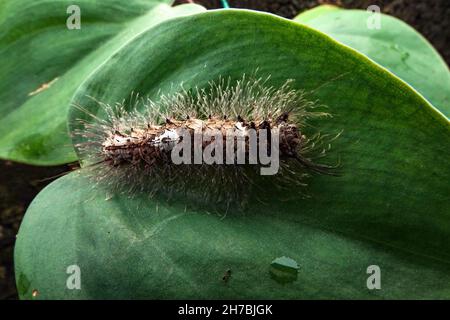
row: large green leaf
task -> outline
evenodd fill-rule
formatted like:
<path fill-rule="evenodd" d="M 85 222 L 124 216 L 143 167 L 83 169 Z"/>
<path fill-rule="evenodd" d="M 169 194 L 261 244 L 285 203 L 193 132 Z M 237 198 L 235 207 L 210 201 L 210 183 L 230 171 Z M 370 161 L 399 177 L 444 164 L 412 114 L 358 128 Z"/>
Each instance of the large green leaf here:
<path fill-rule="evenodd" d="M 66 128 L 68 111 L 71 98 L 78 87 L 93 71 L 129 41 L 145 30 L 166 19 L 176 16 L 201 11 L 202 7 L 194 5 L 185 5 L 173 8 L 163 3 L 171 0 L 133 0 L 129 1 L 115 0 L 102 1 L 86 0 L 76 2 L 81 11 L 81 30 L 70 30 L 66 28 L 67 8 L 74 3 L 70 0 L 44 1 L 13 0 L 2 3 L 0 14 L 0 90 L 0 157 L 33 164 L 48 165 L 60 164 L 76 160 Z M 48 89 L 39 92 L 41 84 L 51 83 Z"/>
<path fill-rule="evenodd" d="M 450 113 L 450 72 L 445 62 L 428 41 L 407 24 L 400 20 L 385 14 L 379 14 L 380 29 L 370 29 L 371 21 L 375 21 L 373 13 L 361 10 L 347 10 L 328 5 L 324 5 L 304 12 L 297 16 L 294 20 L 326 33 L 335 39 L 363 53 L 401 78 L 412 86 L 423 95 L 435 106 L 448 117 Z"/>
<path fill-rule="evenodd" d="M 183 80 L 185 87 L 204 84 L 221 76 L 237 78 L 258 68 L 261 76 L 271 75 L 272 84 L 281 84 L 288 78 L 295 78 L 295 86 L 310 91 L 310 97 L 328 105 L 332 119 L 315 123 L 325 133 L 344 131 L 334 143 L 329 159 L 340 158 L 343 173 L 342 177 L 314 176 L 309 182 L 309 198 L 300 197 L 300 190 L 293 189 L 286 196 L 290 201 L 273 196 L 266 199 L 267 204 L 251 203 L 246 214 L 229 212 L 226 218 L 186 209 L 183 203 L 166 204 L 138 194 L 133 198 L 118 195 L 110 199 L 109 192 L 102 187 L 96 187 L 79 173 L 73 173 L 52 183 L 34 201 L 27 212 L 18 235 L 15 256 L 17 285 L 22 298 L 31 298 L 33 290 L 39 290 L 39 298 L 450 298 L 449 246 L 450 234 L 448 146 L 450 142 L 450 124 L 444 116 L 401 80 L 357 52 L 308 27 L 268 14 L 236 10 L 218 10 L 166 21 L 140 35 L 97 70 L 79 89 L 73 101 L 96 113 L 96 105 L 86 94 L 108 103 L 127 99 L 133 90 L 154 97 L 158 89 L 167 92 Z M 283 255 L 293 259 L 301 266 L 295 281 L 283 284 L 270 273 L 270 263 Z M 74 263 L 81 268 L 81 290 L 67 290 L 65 269 Z M 381 269 L 382 289 L 370 291 L 366 286 L 368 265 L 378 265 Z M 232 271 L 231 279 L 225 284 L 221 278 L 229 267 Z M 80 117 L 74 108 L 70 118 Z"/>
<path fill-rule="evenodd" d="M 17 285 L 21 298 L 30 299 L 36 289 L 39 293 L 36 299 L 151 298 L 258 298 L 263 299 L 278 298 L 450 298 L 448 262 L 394 246 L 390 241 L 395 235 L 381 240 L 337 232 L 336 228 L 324 227 L 320 222 L 313 223 L 303 215 L 301 210 L 278 209 L 272 212 L 266 208 L 244 216 L 228 215 L 225 219 L 204 213 L 185 211 L 184 207 L 159 204 L 143 196 L 131 200 L 125 197 L 116 197 L 105 201 L 106 190 L 90 189 L 89 182 L 77 174 L 71 174 L 50 185 L 34 202 L 27 213 L 18 235 L 15 259 Z M 277 282 L 270 276 L 270 265 L 274 258 L 287 256 L 297 261 L 300 267 L 296 281 L 285 284 Z M 366 286 L 367 267 L 375 264 L 381 267 L 381 290 L 369 291 Z M 65 272 L 70 265 L 79 265 L 81 273 L 81 290 L 70 290 L 65 286 L 69 275 Z M 360 211 L 354 213 L 370 219 L 365 225 L 375 233 L 384 227 L 382 223 Z M 408 229 L 407 220 L 402 228 L 399 222 L 396 238 L 404 239 Z M 221 279 L 229 268 L 233 272 L 227 284 Z M 354 227 L 356 223 L 349 218 L 346 223 Z M 428 237 L 420 239 L 427 242 L 436 237 Z M 331 210 L 343 211 L 335 206 Z M 311 207 L 315 204 L 301 204 Z"/>

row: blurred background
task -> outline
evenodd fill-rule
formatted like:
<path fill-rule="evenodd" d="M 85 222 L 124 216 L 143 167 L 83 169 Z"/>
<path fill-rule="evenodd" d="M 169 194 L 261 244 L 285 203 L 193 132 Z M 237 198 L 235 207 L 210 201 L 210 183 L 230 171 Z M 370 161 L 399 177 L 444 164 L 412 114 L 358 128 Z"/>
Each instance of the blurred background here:
<path fill-rule="evenodd" d="M 450 50 L 449 43 L 450 1 L 446 0 L 386 0 L 380 1 L 368 0 L 229 0 L 230 6 L 236 8 L 245 8 L 270 12 L 288 18 L 292 18 L 301 12 L 321 4 L 332 4 L 347 8 L 354 8 L 365 9 L 371 5 L 378 5 L 383 12 L 401 19 L 412 26 L 429 40 L 440 53 L 448 64 L 450 60 Z M 15 285 L 13 259 L 13 251 L 16 235 L 23 216 L 28 206 L 38 192 L 62 173 L 70 171 L 71 167 L 67 165 L 55 167 L 36 167 L 0 160 L 0 299 L 16 299 L 17 295 Z M 221 8 L 221 0 L 176 0 L 175 4 L 193 2 L 204 6 L 209 9 Z"/>

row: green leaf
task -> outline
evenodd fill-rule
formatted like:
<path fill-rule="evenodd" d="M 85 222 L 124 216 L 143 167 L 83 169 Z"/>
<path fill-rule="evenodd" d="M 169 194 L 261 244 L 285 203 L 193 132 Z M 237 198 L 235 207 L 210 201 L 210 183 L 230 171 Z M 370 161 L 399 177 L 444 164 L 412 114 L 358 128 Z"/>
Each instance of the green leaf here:
<path fill-rule="evenodd" d="M 298 190 L 293 188 L 286 196 L 290 201 L 273 196 L 265 199 L 266 204 L 252 203 L 245 215 L 230 211 L 226 218 L 186 209 L 183 203 L 165 204 L 142 195 L 109 197 L 107 188 L 95 186 L 81 174 L 73 173 L 49 185 L 33 202 L 26 214 L 17 239 L 15 258 L 17 284 L 22 298 L 30 298 L 34 289 L 39 291 L 37 298 L 419 298 L 450 298 L 449 248 L 450 228 L 449 195 L 450 165 L 447 159 L 450 140 L 450 125 L 447 119 L 405 83 L 362 55 L 310 28 L 272 15 L 240 10 L 217 10 L 166 21 L 140 35 L 97 70 L 79 89 L 74 100 L 96 114 L 96 106 L 85 94 L 106 102 L 113 102 L 128 98 L 133 90 L 154 97 L 160 88 L 164 93 L 183 81 L 186 86 L 202 85 L 221 76 L 237 78 L 258 68 L 261 76 L 271 75 L 273 84 L 280 84 L 289 78 L 295 79 L 295 85 L 328 106 L 333 119 L 314 123 L 324 133 L 344 131 L 334 143 L 329 159 L 341 159 L 343 173 L 342 177 L 316 176 L 309 180 L 308 198 L 301 197 Z M 381 267 L 381 290 L 370 290 L 366 288 L 367 269 L 371 264 Z M 68 290 L 66 268 L 75 264 L 81 268 L 81 290 Z M 233 273 L 225 284 L 222 278 L 229 268 Z M 73 108 L 72 119 L 81 115 Z M 293 270 L 297 262 L 299 269 L 296 275 Z"/>
<path fill-rule="evenodd" d="M 71 98 L 78 87 L 94 70 L 137 35 L 164 20 L 176 16 L 198 12 L 205 9 L 196 5 L 184 5 L 173 8 L 163 3 L 171 0 L 133 0 L 129 1 L 115 0 L 103 1 L 85 0 L 76 2 L 81 11 L 81 30 L 70 30 L 66 28 L 67 8 L 74 3 L 69 0 L 45 1 L 11 0 L 3 3 L 0 15 L 0 99 L 0 158 L 41 165 L 52 165 L 70 162 L 76 160 L 67 130 L 67 114 Z M 39 88 L 46 83 L 51 85 L 48 89 L 40 91 Z"/>
<path fill-rule="evenodd" d="M 370 12 L 359 10 L 348 10 L 326 5 L 303 12 L 293 20 L 323 32 L 335 39 L 359 51 L 394 73 L 413 87 L 448 117 L 450 113 L 450 73 L 447 65 L 435 49 L 430 45 L 428 41 L 411 27 L 399 19 L 383 14 L 379 14 L 380 29 L 369 29 L 368 22 L 378 19 Z"/>
<path fill-rule="evenodd" d="M 371 233 L 369 237 L 340 233 L 334 228 L 324 227 L 320 221 L 313 222 L 298 210 L 279 209 L 273 212 L 266 208 L 244 216 L 229 215 L 224 219 L 214 215 L 190 211 L 178 206 L 169 206 L 149 200 L 145 195 L 134 198 L 120 197 L 105 200 L 108 191 L 91 187 L 92 183 L 75 172 L 56 181 L 41 193 L 29 209 L 18 236 L 15 257 L 17 285 L 21 299 L 131 299 L 153 298 L 172 299 L 257 298 L 261 299 L 360 298 L 366 299 L 389 298 L 446 298 L 450 297 L 448 262 L 394 246 L 389 239 L 404 238 L 412 219 L 396 225 L 398 233 L 382 240 L 372 238 L 372 233 L 382 229 L 384 225 L 372 217 L 365 223 Z M 300 269 L 291 268 L 294 272 L 291 277 L 282 277 L 282 268 L 274 277 L 272 268 L 275 258 L 288 257 L 298 263 Z M 381 267 L 381 290 L 368 290 L 366 286 L 367 267 L 375 264 Z M 72 264 L 80 267 L 81 290 L 69 290 L 65 284 L 70 275 L 66 271 Z M 225 283 L 222 278 L 230 268 L 232 277 Z M 368 216 L 363 212 L 353 211 L 354 215 Z M 357 224 L 349 219 L 346 223 L 353 227 Z M 331 209 L 343 212 L 343 208 L 335 206 Z M 437 237 L 419 238 L 427 242 Z M 36 298 L 31 293 L 36 290 L 40 293 Z M 315 205 L 298 203 L 302 207 Z"/>
<path fill-rule="evenodd" d="M 310 20 L 314 20 L 315 18 L 319 17 L 324 14 L 337 10 L 341 10 L 340 8 L 334 5 L 330 5 L 324 4 L 326 5 L 321 5 L 316 7 L 312 9 L 306 10 L 302 12 L 296 17 L 293 19 L 295 20 L 302 23 L 303 24 L 307 24 Z"/>

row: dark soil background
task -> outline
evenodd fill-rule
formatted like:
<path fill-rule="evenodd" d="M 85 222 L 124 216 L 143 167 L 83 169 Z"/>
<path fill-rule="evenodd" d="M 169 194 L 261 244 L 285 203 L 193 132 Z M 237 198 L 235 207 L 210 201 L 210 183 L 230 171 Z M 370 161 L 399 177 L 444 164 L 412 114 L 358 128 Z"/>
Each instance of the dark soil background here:
<path fill-rule="evenodd" d="M 269 0 L 265 1 L 251 0 L 229 0 L 231 7 L 252 9 L 274 13 L 287 18 L 292 18 L 302 11 L 325 3 L 338 5 L 344 7 L 365 9 L 370 5 L 374 4 L 379 6 L 383 12 L 393 15 L 405 21 L 414 27 L 432 43 L 450 65 L 450 50 L 449 43 L 450 1 L 446 0 L 382 0 L 378 1 L 372 0 L 315 0 Z M 48 167 L 37 167 L 19 164 L 8 161 L 0 161 L 0 299 L 16 299 L 17 295 L 15 286 L 13 262 L 13 249 L 16 235 L 25 210 L 37 193 L 54 179 L 59 174 L 70 171 L 70 166 Z M 220 0 L 193 0 L 209 9 L 221 8 Z M 176 0 L 177 4 L 182 3 L 193 2 L 184 0 Z"/>

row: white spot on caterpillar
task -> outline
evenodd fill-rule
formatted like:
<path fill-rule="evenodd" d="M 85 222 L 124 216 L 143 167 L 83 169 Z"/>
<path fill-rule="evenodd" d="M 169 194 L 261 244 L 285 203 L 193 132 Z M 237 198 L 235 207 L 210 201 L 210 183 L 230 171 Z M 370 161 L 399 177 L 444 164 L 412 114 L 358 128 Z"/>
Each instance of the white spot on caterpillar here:
<path fill-rule="evenodd" d="M 177 130 L 165 130 L 162 135 L 161 135 L 154 140 L 152 142 L 162 150 L 167 151 L 171 151 L 176 144 L 179 140 L 180 137 L 176 131 Z"/>

